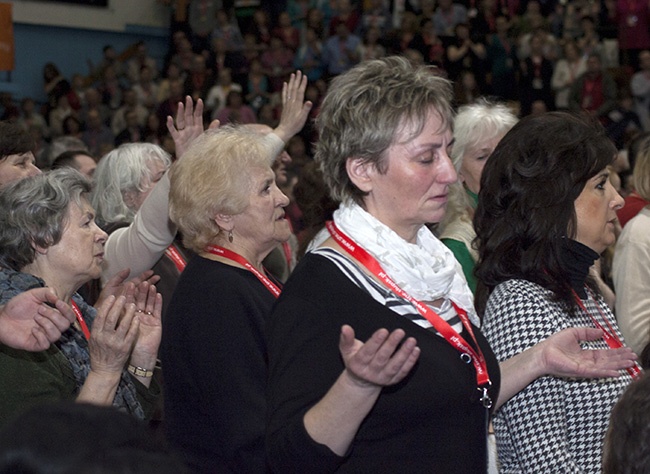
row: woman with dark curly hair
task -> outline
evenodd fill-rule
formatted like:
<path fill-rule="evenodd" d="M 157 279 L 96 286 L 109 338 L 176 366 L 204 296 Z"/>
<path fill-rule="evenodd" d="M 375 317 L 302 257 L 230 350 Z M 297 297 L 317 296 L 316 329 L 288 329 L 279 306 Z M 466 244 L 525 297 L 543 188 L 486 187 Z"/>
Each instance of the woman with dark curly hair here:
<path fill-rule="evenodd" d="M 482 330 L 499 360 L 506 360 L 526 350 L 560 330 L 573 326 L 602 329 L 603 339 L 582 342 L 583 347 L 591 350 L 623 346 L 624 342 L 613 315 L 588 274 L 595 260 L 615 239 L 616 210 L 622 206 L 623 200 L 610 183 L 607 167 L 615 157 L 616 149 L 599 124 L 586 118 L 559 112 L 523 119 L 501 140 L 484 169 L 474 222 L 478 238 L 479 260 L 478 267 L 477 310 L 484 315 Z M 621 377 L 593 379 L 545 376 L 534 381 L 495 412 L 493 420 L 502 472 L 600 472 L 601 449 L 611 410 L 619 396 L 639 370 L 636 366 L 621 372 Z"/>

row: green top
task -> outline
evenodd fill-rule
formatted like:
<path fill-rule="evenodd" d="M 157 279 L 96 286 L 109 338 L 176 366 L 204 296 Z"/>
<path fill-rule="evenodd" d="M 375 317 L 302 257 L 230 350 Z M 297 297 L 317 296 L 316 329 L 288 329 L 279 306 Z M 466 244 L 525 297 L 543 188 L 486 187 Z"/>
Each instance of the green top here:
<path fill-rule="evenodd" d="M 462 242 L 452 239 L 441 239 L 442 243 L 450 249 L 461 266 L 469 287 L 473 294 L 475 292 L 477 283 L 473 273 L 475 262 L 471 256 L 465 244 Z"/>
<path fill-rule="evenodd" d="M 475 293 L 477 281 L 473 273 L 476 262 L 471 255 L 465 243 L 456 239 L 446 238 L 442 238 L 441 240 L 452 252 L 461 266 L 469 287 L 473 294 Z M 465 187 L 464 189 L 471 200 L 473 208 L 476 208 L 478 201 L 478 195 L 474 193 Z"/>
<path fill-rule="evenodd" d="M 48 350 L 39 352 L 30 352 L 11 348 L 0 343 L 0 413 L 0 427 L 5 425 L 10 419 L 34 406 L 66 400 L 74 400 L 78 396 L 75 378 L 68 360 L 56 345 L 52 344 Z M 151 418 L 160 394 L 160 387 L 154 377 L 149 389 L 132 377 L 136 391 L 137 397 L 144 410 L 146 418 Z"/>

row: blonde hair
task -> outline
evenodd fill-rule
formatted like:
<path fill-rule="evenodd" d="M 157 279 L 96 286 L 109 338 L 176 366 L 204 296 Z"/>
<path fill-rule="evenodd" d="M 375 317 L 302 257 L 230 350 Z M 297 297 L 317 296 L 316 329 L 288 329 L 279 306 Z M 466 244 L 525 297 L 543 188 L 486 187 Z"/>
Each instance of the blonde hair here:
<path fill-rule="evenodd" d="M 635 162 L 633 173 L 633 181 L 635 189 L 640 196 L 646 201 L 650 200 L 650 137 L 647 137 L 640 143 Z"/>
<path fill-rule="evenodd" d="M 197 252 L 203 251 L 208 244 L 213 243 L 221 231 L 215 220 L 216 214 L 235 215 L 243 212 L 248 205 L 252 184 L 249 171 L 253 168 L 268 168 L 274 157 L 274 152 L 271 142 L 262 135 L 244 126 L 229 125 L 207 131 L 193 142 L 182 158 L 175 162 L 170 171 L 171 188 L 169 196 L 170 218 L 178 227 L 183 236 L 183 242 L 189 248 Z"/>

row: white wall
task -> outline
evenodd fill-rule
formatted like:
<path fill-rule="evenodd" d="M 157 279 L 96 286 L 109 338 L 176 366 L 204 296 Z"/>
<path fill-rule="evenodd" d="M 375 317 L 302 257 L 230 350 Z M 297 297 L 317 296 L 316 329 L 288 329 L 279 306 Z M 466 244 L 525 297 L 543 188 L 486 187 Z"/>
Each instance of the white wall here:
<path fill-rule="evenodd" d="M 108 8 L 85 6 L 73 4 L 31 0 L 10 0 L 7 2 L 13 4 L 13 19 L 15 23 L 19 23 L 89 29 L 120 32 L 125 30 L 127 26 L 163 27 L 167 28 L 169 24 L 170 12 L 168 7 L 162 5 L 156 0 L 108 0 Z"/>

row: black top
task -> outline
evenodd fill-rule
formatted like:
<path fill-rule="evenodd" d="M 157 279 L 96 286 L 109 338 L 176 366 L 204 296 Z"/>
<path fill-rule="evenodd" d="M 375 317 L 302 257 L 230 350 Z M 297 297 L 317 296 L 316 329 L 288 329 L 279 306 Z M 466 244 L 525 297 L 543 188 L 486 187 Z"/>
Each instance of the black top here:
<path fill-rule="evenodd" d="M 180 450 L 185 460 L 196 472 L 215 473 L 262 473 L 267 471 L 264 453 L 264 439 L 266 408 L 265 385 L 267 374 L 266 344 L 263 335 L 265 324 L 275 298 L 251 272 L 194 255 L 180 277 L 167 313 L 163 321 L 162 362 L 164 369 L 165 426 L 169 441 Z"/>
<path fill-rule="evenodd" d="M 570 239 L 564 239 L 561 249 L 562 253 L 562 260 L 570 283 L 572 288 L 578 295 L 581 299 L 586 299 L 585 283 L 589 273 L 589 269 L 599 257 L 598 253 L 581 243 Z"/>
<path fill-rule="evenodd" d="M 481 473 L 487 471 L 487 410 L 480 404 L 474 367 L 463 362 L 458 352 L 441 337 L 380 304 L 341 273 L 334 263 L 322 256 L 307 254 L 290 277 L 271 315 L 268 334 L 269 356 L 269 427 L 267 433 L 268 459 L 275 473 L 355 472 L 390 473 L 401 472 Z M 343 324 L 351 324 L 358 339 L 365 341 L 379 328 L 404 329 L 406 335 L 415 337 L 421 350 L 420 358 L 410 374 L 399 384 L 384 389 L 371 412 L 360 426 L 347 457 L 341 458 L 324 446 L 314 442 L 304 429 L 303 416 L 330 388 L 344 368 L 338 348 L 340 329 Z M 479 330 L 474 328 L 477 339 L 486 358 L 492 383 L 491 397 L 496 400 L 501 381 L 497 361 Z"/>

